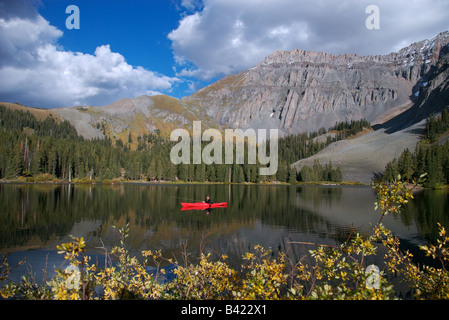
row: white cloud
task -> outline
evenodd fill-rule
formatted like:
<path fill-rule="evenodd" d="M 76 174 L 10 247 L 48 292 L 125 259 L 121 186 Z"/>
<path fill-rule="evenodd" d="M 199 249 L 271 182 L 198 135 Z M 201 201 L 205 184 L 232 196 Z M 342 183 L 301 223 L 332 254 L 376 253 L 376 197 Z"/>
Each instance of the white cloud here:
<path fill-rule="evenodd" d="M 181 6 L 191 11 L 201 7 L 201 0 L 181 0 Z"/>
<path fill-rule="evenodd" d="M 0 18 L 0 96 L 2 100 L 21 103 L 26 105 L 38 107 L 55 107 L 79 105 L 103 105 L 125 97 L 134 97 L 144 94 L 152 95 L 159 91 L 170 90 L 177 79 L 158 74 L 140 67 L 129 65 L 121 54 L 111 51 L 110 45 L 103 45 L 98 47 L 93 55 L 84 53 L 65 51 L 57 45 L 57 41 L 64 33 L 52 26 L 42 16 L 38 15 L 33 18 L 22 18 L 16 17 L 9 19 Z"/>
<path fill-rule="evenodd" d="M 14 64 L 28 65 L 35 62 L 36 49 L 47 44 L 51 44 L 55 42 L 57 38 L 62 37 L 62 32 L 56 28 L 49 25 L 47 21 L 40 16 L 34 19 L 24 19 L 16 17 L 9 20 L 0 18 L 0 42 L 2 49 L 0 49 L 0 66 Z"/>
<path fill-rule="evenodd" d="M 201 9 L 183 16 L 178 27 L 169 34 L 177 64 L 178 74 L 205 80 L 243 70 L 252 67 L 274 51 L 280 50 L 303 49 L 333 53 L 386 54 L 399 49 L 399 46 L 432 37 L 449 28 L 449 1 L 433 0 L 422 1 L 414 0 L 375 0 L 348 0 L 344 1 L 326 0 L 204 0 Z M 364 23 L 368 16 L 364 9 L 373 3 L 380 8 L 380 30 L 367 30 Z"/>

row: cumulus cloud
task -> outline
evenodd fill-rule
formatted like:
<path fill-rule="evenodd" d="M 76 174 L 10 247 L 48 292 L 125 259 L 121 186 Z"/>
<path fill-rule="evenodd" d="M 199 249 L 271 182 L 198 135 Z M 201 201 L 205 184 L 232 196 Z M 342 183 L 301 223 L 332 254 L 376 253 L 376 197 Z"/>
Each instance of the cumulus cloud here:
<path fill-rule="evenodd" d="M 109 45 L 98 46 L 94 54 L 66 51 L 58 45 L 57 41 L 64 33 L 52 26 L 41 15 L 30 16 L 0 17 L 0 96 L 3 101 L 19 102 L 26 105 L 37 107 L 55 107 L 79 105 L 103 105 L 125 97 L 134 97 L 145 94 L 150 95 L 166 90 L 170 90 L 172 86 L 178 79 L 169 77 L 138 67 L 129 65 L 121 54 L 112 51 Z"/>
<path fill-rule="evenodd" d="M 345 53 L 357 53 L 361 55 L 376 54 L 387 54 L 416 41 L 435 36 L 449 27 L 449 2 L 437 0 L 420 1 L 400 0 L 395 1 L 385 0 L 347 0 L 343 1 L 327 0 L 204 0 L 202 6 L 198 6 L 196 11 L 182 16 L 178 27 L 169 34 L 177 65 L 178 74 L 205 80 L 243 70 L 252 67 L 274 51 L 297 49 L 323 51 L 336 54 Z M 373 3 L 380 8 L 380 30 L 368 30 L 364 24 L 368 16 L 365 9 Z M 191 4 L 191 0 L 184 3 Z"/>

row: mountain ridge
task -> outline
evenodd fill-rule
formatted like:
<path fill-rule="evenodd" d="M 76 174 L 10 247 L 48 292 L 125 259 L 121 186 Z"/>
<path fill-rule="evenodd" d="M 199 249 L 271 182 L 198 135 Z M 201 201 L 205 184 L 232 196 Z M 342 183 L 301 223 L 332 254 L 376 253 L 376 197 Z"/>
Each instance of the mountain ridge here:
<path fill-rule="evenodd" d="M 334 55 L 322 52 L 306 51 L 298 49 L 287 51 L 277 51 L 266 57 L 261 63 L 250 69 L 235 75 L 229 76 L 181 100 L 186 102 L 207 104 L 207 114 L 220 125 L 232 124 L 238 127 L 266 127 L 277 128 L 285 134 L 317 130 L 321 127 L 328 128 L 338 121 L 367 119 L 372 121 L 392 108 L 413 102 L 421 84 L 426 82 L 425 76 L 437 62 L 443 52 L 448 52 L 449 32 L 445 31 L 432 39 L 414 43 L 394 53 L 382 56 L 360 56 L 356 54 Z"/>

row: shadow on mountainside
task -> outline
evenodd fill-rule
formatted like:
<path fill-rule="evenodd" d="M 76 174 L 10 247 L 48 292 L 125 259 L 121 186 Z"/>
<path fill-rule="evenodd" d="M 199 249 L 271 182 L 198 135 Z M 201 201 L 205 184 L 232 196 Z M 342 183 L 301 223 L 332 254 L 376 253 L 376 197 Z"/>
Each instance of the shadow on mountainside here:
<path fill-rule="evenodd" d="M 374 130 L 385 129 L 386 133 L 390 134 L 411 128 L 410 133 L 422 134 L 423 130 L 414 125 L 427 119 L 432 115 L 440 113 L 445 108 L 449 107 L 449 52 L 438 61 L 437 65 L 431 68 L 429 72 L 422 77 L 418 87 L 416 85 L 414 90 L 418 90 L 419 94 L 412 107 L 395 117 L 381 124 L 373 126 Z"/>

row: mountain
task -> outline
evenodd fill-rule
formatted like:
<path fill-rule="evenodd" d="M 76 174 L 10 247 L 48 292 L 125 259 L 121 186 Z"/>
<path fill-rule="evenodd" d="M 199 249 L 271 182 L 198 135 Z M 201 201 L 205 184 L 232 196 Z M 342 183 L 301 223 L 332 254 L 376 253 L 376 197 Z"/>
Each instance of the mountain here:
<path fill-rule="evenodd" d="M 386 164 L 394 158 L 398 158 L 404 149 L 413 151 L 423 132 L 426 120 L 431 115 L 440 113 L 445 108 L 449 108 L 449 55 L 448 34 L 446 31 L 430 41 L 425 40 L 400 51 L 396 58 L 402 57 L 403 61 L 398 60 L 396 74 L 413 84 L 410 105 L 397 113 L 391 112 L 385 112 L 383 120 L 378 122 L 374 127 L 374 131 L 353 139 L 336 142 L 310 158 L 298 161 L 294 165 L 298 170 L 305 165 L 312 165 L 315 160 L 325 163 L 331 161 L 333 165 L 340 166 L 345 180 L 357 181 L 369 183 L 373 175 L 384 170 Z"/>
<path fill-rule="evenodd" d="M 298 50 L 274 52 L 254 68 L 235 75 L 229 76 L 183 99 L 183 101 L 207 106 L 207 114 L 220 125 L 244 128 L 248 127 L 257 128 L 264 127 L 277 128 L 286 134 L 317 130 L 322 127 L 327 129 L 338 121 L 366 119 L 372 122 L 382 121 L 386 115 L 411 106 L 421 85 L 426 82 L 428 75 L 443 53 L 447 52 L 449 32 L 443 32 L 433 39 L 415 43 L 395 53 L 383 56 L 361 56 L 354 54 L 331 55 L 326 53 Z"/>

